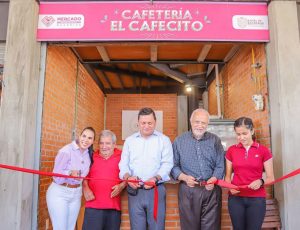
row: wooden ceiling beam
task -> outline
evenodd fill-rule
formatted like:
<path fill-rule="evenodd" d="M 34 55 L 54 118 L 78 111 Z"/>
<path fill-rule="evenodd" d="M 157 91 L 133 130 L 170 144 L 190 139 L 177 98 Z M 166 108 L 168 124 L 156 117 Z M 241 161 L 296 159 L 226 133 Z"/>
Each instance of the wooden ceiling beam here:
<path fill-rule="evenodd" d="M 188 64 L 169 64 L 170 68 L 173 69 L 175 69 L 186 65 Z"/>
<path fill-rule="evenodd" d="M 187 79 L 186 75 L 181 72 L 172 69 L 171 70 L 167 64 L 163 64 L 151 63 L 149 65 L 161 71 L 162 72 L 167 76 L 181 83 L 185 83 L 188 79 Z"/>
<path fill-rule="evenodd" d="M 142 78 L 138 78 L 139 82 L 139 89 L 143 88 L 142 87 Z"/>
<path fill-rule="evenodd" d="M 122 78 L 123 77 L 119 74 L 117 74 L 117 78 L 120 84 L 122 89 L 124 89 L 124 84 Z"/>
<path fill-rule="evenodd" d="M 156 62 L 157 61 L 158 53 L 158 46 L 156 45 L 151 45 L 150 51 L 151 55 L 151 62 Z"/>
<path fill-rule="evenodd" d="M 153 81 L 161 81 L 165 82 L 170 80 L 164 78 L 161 76 L 154 76 L 150 75 L 148 76 L 145 72 L 141 72 L 129 70 L 116 68 L 111 67 L 102 65 L 93 65 L 95 69 L 98 69 L 107 72 L 115 73 L 115 74 L 119 73 L 119 74 L 131 76 L 137 78 L 147 79 L 151 79 Z"/>
<path fill-rule="evenodd" d="M 223 60 L 225 63 L 226 63 L 231 60 L 232 57 L 237 53 L 240 48 L 240 45 L 234 45 L 229 52 L 228 52 Z"/>
<path fill-rule="evenodd" d="M 165 64 L 207 64 L 224 64 L 223 60 L 205 60 L 205 61 L 200 63 L 195 60 L 177 60 L 170 59 L 166 60 L 157 60 L 156 63 Z M 113 60 L 108 61 L 110 62 L 105 62 L 101 60 L 84 60 L 83 63 L 90 64 L 107 64 L 107 63 L 111 64 L 130 63 L 152 63 L 151 60 L 132 59 L 115 59 Z"/>
<path fill-rule="evenodd" d="M 105 47 L 103 46 L 96 46 L 97 49 L 101 57 L 104 62 L 110 62 L 110 59 Z"/>
<path fill-rule="evenodd" d="M 169 86 L 153 87 L 149 88 L 147 87 L 133 88 L 117 89 L 107 90 L 107 94 L 148 94 L 166 94 L 171 93 L 182 94 L 184 93 L 184 89 L 185 87 L 180 85 L 176 86 Z"/>
<path fill-rule="evenodd" d="M 198 61 L 199 63 L 204 61 L 206 58 L 212 46 L 211 44 L 206 44 L 202 49 L 197 59 L 197 63 Z"/>
<path fill-rule="evenodd" d="M 151 79 L 149 77 L 148 82 L 148 86 L 146 87 L 151 88 Z M 150 74 L 148 70 L 147 71 L 147 75 L 150 76 Z"/>
<path fill-rule="evenodd" d="M 187 74 L 187 77 L 190 78 L 199 77 L 203 75 L 206 75 L 207 71 L 202 71 L 204 72 L 199 72 Z"/>
<path fill-rule="evenodd" d="M 134 78 L 133 80 L 134 88 L 137 88 L 137 78 Z M 130 73 L 132 72 L 132 67 L 130 63 L 128 63 L 128 69 Z M 130 75 L 131 75 L 132 74 L 130 74 Z"/>
<path fill-rule="evenodd" d="M 104 71 L 98 69 L 99 71 L 103 76 L 109 87 L 109 89 L 112 89 L 112 85 L 108 77 Z"/>
<path fill-rule="evenodd" d="M 106 94 L 106 92 L 103 84 L 99 78 L 99 77 L 95 72 L 93 68 L 89 65 L 87 64 L 83 64 L 83 65 L 89 74 L 96 83 L 103 93 Z"/>

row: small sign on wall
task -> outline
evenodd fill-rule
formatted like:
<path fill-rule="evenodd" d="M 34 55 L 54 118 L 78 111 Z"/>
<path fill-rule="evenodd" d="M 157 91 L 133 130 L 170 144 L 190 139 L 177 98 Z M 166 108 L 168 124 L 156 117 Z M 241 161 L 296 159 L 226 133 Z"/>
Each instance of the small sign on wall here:
<path fill-rule="evenodd" d="M 122 140 L 124 140 L 129 136 L 138 131 L 138 110 L 122 110 Z M 163 112 L 161 111 L 155 111 L 156 119 L 156 130 L 160 132 L 163 132 Z"/>

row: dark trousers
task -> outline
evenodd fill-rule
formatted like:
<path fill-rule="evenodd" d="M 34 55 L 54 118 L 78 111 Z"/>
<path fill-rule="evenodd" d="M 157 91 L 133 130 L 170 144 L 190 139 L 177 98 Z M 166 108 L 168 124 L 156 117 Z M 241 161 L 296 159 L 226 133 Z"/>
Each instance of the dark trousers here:
<path fill-rule="evenodd" d="M 85 230 L 118 230 L 120 229 L 121 219 L 121 212 L 117 210 L 109 209 L 102 209 L 86 208 L 85 211 L 83 225 L 82 229 Z"/>
<path fill-rule="evenodd" d="M 266 211 L 266 202 L 265 198 L 261 197 L 242 197 L 229 195 L 228 202 L 228 206 L 229 212 L 233 226 L 234 230 L 260 230 L 263 223 Z"/>
<path fill-rule="evenodd" d="M 153 216 L 154 210 L 154 189 L 146 190 L 142 189 L 138 189 L 137 195 L 133 196 L 128 194 L 128 201 L 129 211 L 131 230 L 165 230 L 165 222 L 166 200 L 166 191 L 164 185 L 160 185 L 157 187 L 159 196 L 158 199 L 158 206 L 157 221 L 155 221 Z"/>
<path fill-rule="evenodd" d="M 196 186 L 192 188 L 187 186 L 185 183 L 180 183 L 179 188 L 179 206 L 181 229 L 184 230 L 219 230 L 221 226 L 221 196 L 222 192 L 220 186 L 215 186 L 213 190 L 207 191 L 204 186 Z"/>

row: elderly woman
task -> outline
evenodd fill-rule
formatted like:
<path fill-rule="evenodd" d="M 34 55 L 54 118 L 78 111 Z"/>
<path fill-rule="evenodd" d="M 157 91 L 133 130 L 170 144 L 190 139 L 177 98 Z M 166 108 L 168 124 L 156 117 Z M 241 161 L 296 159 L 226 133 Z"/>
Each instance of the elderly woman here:
<path fill-rule="evenodd" d="M 53 177 L 53 183 L 49 186 L 46 197 L 48 209 L 54 230 L 74 230 L 81 204 L 82 188 L 82 179 L 76 179 L 57 177 Z M 88 174 L 91 161 L 89 156 L 88 149 L 93 143 L 95 138 L 95 130 L 91 127 L 86 127 L 81 133 L 78 139 L 60 149 L 55 159 L 55 163 L 53 171 L 55 173 L 69 175 L 77 177 L 78 176 L 84 177 Z"/>
<path fill-rule="evenodd" d="M 247 188 L 238 190 L 232 189 L 229 191 L 228 206 L 229 212 L 234 230 L 260 230 L 265 216 L 266 208 L 266 194 L 264 184 L 274 180 L 272 155 L 268 148 L 260 144 L 253 139 L 254 131 L 252 119 L 245 117 L 241 117 L 235 121 L 234 128 L 237 138 L 238 144 L 231 146 L 226 153 L 226 170 L 225 179 L 226 181 L 238 186 L 242 186 L 247 185 Z M 266 173 L 266 180 L 262 179 L 263 171 Z M 234 172 L 233 178 L 231 177 Z"/>

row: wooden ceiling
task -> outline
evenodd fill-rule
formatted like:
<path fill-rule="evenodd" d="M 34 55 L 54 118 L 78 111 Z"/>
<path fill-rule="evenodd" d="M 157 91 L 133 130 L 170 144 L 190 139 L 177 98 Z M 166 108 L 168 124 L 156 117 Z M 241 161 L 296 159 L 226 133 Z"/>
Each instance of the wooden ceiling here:
<path fill-rule="evenodd" d="M 204 90 L 214 77 L 214 66 L 219 64 L 219 70 L 231 59 L 240 48 L 241 43 L 221 43 L 187 42 L 113 42 L 109 43 L 69 43 L 59 44 L 70 48 L 78 58 L 105 94 L 114 93 L 183 93 L 186 85 L 190 85 Z"/>

